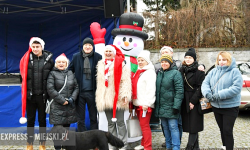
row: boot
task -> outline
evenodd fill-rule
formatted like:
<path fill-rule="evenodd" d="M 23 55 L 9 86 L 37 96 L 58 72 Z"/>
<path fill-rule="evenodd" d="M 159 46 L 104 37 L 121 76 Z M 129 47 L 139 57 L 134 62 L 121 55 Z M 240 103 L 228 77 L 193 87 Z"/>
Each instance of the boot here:
<path fill-rule="evenodd" d="M 27 142 L 27 146 L 26 150 L 33 150 L 33 145 L 28 143 Z"/>
<path fill-rule="evenodd" d="M 186 150 L 193 150 L 195 148 L 193 146 L 188 144 L 185 149 Z"/>
<path fill-rule="evenodd" d="M 45 146 L 45 142 L 40 142 L 39 149 L 40 150 L 46 150 Z"/>

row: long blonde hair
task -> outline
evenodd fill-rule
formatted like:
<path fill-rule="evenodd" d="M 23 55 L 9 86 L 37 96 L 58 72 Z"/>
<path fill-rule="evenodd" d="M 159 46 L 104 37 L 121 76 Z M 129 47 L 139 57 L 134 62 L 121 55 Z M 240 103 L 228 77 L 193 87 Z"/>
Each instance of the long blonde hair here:
<path fill-rule="evenodd" d="M 219 56 L 220 54 L 223 58 L 227 59 L 228 63 L 227 61 L 227 66 L 230 66 L 232 61 L 232 57 L 231 54 L 225 51 L 222 51 L 218 53 L 215 65 L 217 65 L 215 66 L 219 65 Z"/>

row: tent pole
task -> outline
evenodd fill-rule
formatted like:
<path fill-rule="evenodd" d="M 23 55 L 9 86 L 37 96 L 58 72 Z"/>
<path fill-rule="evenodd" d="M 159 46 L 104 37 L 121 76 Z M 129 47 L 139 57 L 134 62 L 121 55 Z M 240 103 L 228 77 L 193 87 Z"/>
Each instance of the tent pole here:
<path fill-rule="evenodd" d="M 9 76 L 10 74 L 8 71 L 8 48 L 7 41 L 8 37 L 7 39 L 8 35 L 8 22 L 7 22 L 5 27 L 6 31 L 5 38 L 5 44 L 4 48 L 5 46 L 6 58 L 6 70 L 5 74 Z"/>
<path fill-rule="evenodd" d="M 116 28 L 116 17 L 113 17 L 114 23 L 114 28 Z"/>
<path fill-rule="evenodd" d="M 79 30 L 79 51 L 81 51 L 81 25 L 80 23 Z"/>
<path fill-rule="evenodd" d="M 127 12 L 130 12 L 130 0 L 127 0 Z"/>

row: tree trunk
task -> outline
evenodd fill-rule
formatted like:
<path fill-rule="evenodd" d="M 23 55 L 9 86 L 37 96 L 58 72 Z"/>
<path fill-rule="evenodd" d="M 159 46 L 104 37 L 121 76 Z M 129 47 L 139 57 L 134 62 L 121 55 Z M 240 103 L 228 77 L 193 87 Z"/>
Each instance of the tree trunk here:
<path fill-rule="evenodd" d="M 157 1 L 157 9 L 155 19 L 155 44 L 158 45 L 159 37 L 159 27 L 158 29 L 159 25 L 159 19 L 158 18 L 159 16 L 158 3 Z"/>
<path fill-rule="evenodd" d="M 241 1 L 243 2 L 243 11 L 244 9 L 245 19 L 244 17 L 245 21 L 245 24 L 247 36 L 246 37 L 247 45 L 250 45 L 250 4 L 249 0 L 245 0 Z"/>

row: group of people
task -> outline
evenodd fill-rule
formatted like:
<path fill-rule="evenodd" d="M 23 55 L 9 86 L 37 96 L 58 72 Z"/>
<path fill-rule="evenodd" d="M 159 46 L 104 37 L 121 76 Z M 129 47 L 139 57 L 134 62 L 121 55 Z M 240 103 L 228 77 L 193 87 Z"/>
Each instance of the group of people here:
<path fill-rule="evenodd" d="M 216 67 L 205 76 L 205 65 L 198 65 L 196 53 L 194 48 L 190 48 L 185 54 L 183 62 L 173 59 L 173 49 L 168 46 L 164 46 L 160 51 L 160 63 L 153 65 L 150 59 L 150 51 L 144 50 L 137 56 L 138 67 L 137 71 L 131 77 L 131 72 L 126 65 L 124 55 L 115 45 L 106 45 L 102 55 L 95 52 L 94 47 L 93 40 L 89 38 L 85 38 L 83 42 L 83 49 L 74 55 L 70 63 L 66 55 L 62 54 L 56 58 L 54 63 L 50 52 L 43 50 L 45 43 L 41 38 L 35 37 L 30 40 L 30 46 L 29 50 L 22 58 L 20 64 L 20 69 L 23 80 L 22 84 L 28 88 L 22 90 L 23 97 L 27 103 L 26 107 L 28 132 L 27 149 L 32 150 L 35 118 L 37 108 L 38 112 L 39 127 L 46 127 L 46 120 L 45 107 L 47 98 L 55 100 L 51 105 L 49 120 L 54 126 L 61 125 L 65 127 L 69 127 L 71 123 L 77 122 L 77 130 L 80 132 L 86 131 L 85 120 L 85 109 L 87 104 L 89 113 L 90 123 L 90 129 L 98 129 L 98 112 L 104 111 L 108 122 L 108 131 L 122 140 L 125 145 L 122 149 L 126 149 L 128 145 L 127 140 L 127 130 L 124 120 L 124 111 L 132 108 L 128 105 L 132 103 L 140 123 L 142 134 L 141 144 L 134 148 L 139 149 L 152 150 L 152 139 L 150 125 L 150 119 L 152 115 L 160 118 L 163 133 L 165 137 L 164 145 L 168 149 L 179 150 L 182 136 L 182 132 L 188 132 L 189 136 L 186 148 L 188 150 L 199 149 L 199 139 L 198 132 L 203 131 L 204 126 L 203 122 L 204 118 L 200 110 L 200 100 L 204 95 L 211 103 L 215 118 L 220 129 L 223 146 L 228 150 L 232 150 L 234 145 L 233 132 L 233 127 L 238 114 L 241 96 L 240 95 L 243 80 L 239 71 L 236 67 L 235 59 L 227 52 L 220 52 L 217 56 L 215 65 Z M 45 149 L 45 141 L 41 139 L 39 149 Z M 56 149 L 62 149 L 58 143 L 54 143 Z M 40 134 L 47 131 L 39 130 Z M 115 148 L 110 145 L 110 149 L 117 149 Z"/>

